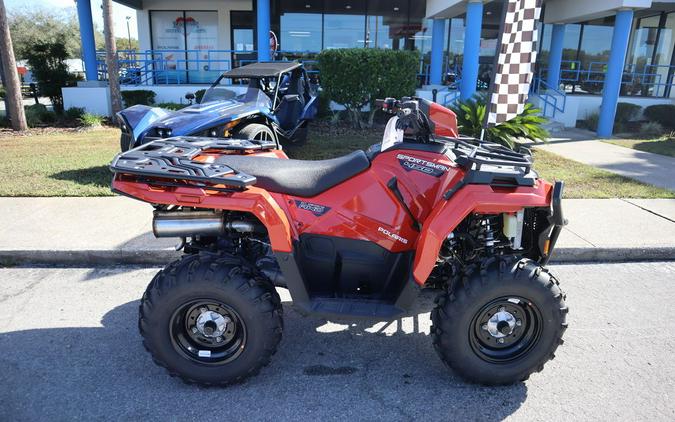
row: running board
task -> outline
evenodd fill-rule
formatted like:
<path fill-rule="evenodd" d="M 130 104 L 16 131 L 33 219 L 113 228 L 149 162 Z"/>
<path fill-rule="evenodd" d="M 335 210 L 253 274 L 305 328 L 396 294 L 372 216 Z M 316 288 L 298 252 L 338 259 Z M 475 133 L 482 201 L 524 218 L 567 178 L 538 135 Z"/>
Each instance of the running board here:
<path fill-rule="evenodd" d="M 405 313 L 405 310 L 398 307 L 390 303 L 369 300 L 349 299 L 317 298 L 312 298 L 310 302 L 311 312 L 313 314 L 326 317 L 343 317 L 370 318 L 393 319 Z"/>

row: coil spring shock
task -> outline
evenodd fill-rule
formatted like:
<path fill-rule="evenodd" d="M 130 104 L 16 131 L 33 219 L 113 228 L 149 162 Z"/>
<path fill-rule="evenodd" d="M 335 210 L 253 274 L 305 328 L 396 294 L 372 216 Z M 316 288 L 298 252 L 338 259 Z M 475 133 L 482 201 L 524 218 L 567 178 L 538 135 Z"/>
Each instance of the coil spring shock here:
<path fill-rule="evenodd" d="M 487 254 L 493 254 L 496 242 L 495 237 L 495 229 L 499 229 L 499 215 L 483 215 L 477 222 L 477 228 L 478 232 L 476 238 L 483 245 L 484 249 Z"/>

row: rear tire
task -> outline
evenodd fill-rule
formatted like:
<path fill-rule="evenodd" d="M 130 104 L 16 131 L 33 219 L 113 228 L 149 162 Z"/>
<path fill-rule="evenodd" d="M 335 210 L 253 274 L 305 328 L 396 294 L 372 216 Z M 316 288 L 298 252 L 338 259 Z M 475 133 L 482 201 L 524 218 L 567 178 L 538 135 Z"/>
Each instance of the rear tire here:
<path fill-rule="evenodd" d="M 269 127 L 265 125 L 257 123 L 253 123 L 245 126 L 236 132 L 234 136 L 235 138 L 253 140 L 267 140 L 276 141 L 276 136 L 273 130 Z"/>
<path fill-rule="evenodd" d="M 489 258 L 479 266 L 469 269 L 463 278 L 451 291 L 439 295 L 436 306 L 431 315 L 433 344 L 442 361 L 467 381 L 488 385 L 510 384 L 527 379 L 531 373 L 541 371 L 545 363 L 554 357 L 554 351 L 562 342 L 562 335 L 567 327 L 566 316 L 568 309 L 556 278 L 545 269 L 529 259 L 518 260 L 497 258 Z"/>
<path fill-rule="evenodd" d="M 165 368 L 171 376 L 178 376 L 186 382 L 204 385 L 227 385 L 240 382 L 258 373 L 260 369 L 268 364 L 281 339 L 283 327 L 282 308 L 279 297 L 274 288 L 262 279 L 256 277 L 240 258 L 227 255 L 198 254 L 186 256 L 170 264 L 153 278 L 141 300 L 139 311 L 139 328 L 145 348 L 150 352 L 156 364 Z"/>

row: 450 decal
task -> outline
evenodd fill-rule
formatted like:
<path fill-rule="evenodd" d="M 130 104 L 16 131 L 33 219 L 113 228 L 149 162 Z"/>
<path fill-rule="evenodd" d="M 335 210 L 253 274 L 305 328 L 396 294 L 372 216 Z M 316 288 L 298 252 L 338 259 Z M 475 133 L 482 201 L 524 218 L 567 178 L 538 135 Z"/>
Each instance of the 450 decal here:
<path fill-rule="evenodd" d="M 432 176 L 439 177 L 445 172 L 449 171 L 449 167 L 441 164 L 403 154 L 398 154 L 397 158 L 402 167 L 408 171 L 418 171 Z"/>

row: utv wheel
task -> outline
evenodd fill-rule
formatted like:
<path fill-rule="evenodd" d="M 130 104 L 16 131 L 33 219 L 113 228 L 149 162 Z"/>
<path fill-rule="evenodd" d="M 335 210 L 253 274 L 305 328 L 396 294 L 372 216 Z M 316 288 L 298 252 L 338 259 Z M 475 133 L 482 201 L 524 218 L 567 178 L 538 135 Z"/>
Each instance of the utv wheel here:
<path fill-rule="evenodd" d="M 253 375 L 269 363 L 282 336 L 282 309 L 279 297 L 273 287 L 257 277 L 236 257 L 200 254 L 187 256 L 170 264 L 153 278 L 141 300 L 139 311 L 139 328 L 145 348 L 150 352 L 156 364 L 167 369 L 171 376 L 180 376 L 185 382 L 206 385 L 226 385 L 239 382 Z"/>
<path fill-rule="evenodd" d="M 242 128 L 236 133 L 234 137 L 242 139 L 270 141 L 275 141 L 276 137 L 272 129 L 267 126 L 262 124 L 253 123 L 247 125 Z"/>
<path fill-rule="evenodd" d="M 501 385 L 526 380 L 531 373 L 542 370 L 545 363 L 554 357 L 554 351 L 562 342 L 562 336 L 567 326 L 566 320 L 567 308 L 557 280 L 545 269 L 528 259 L 518 261 L 490 258 L 479 267 L 468 271 L 452 292 L 441 294 L 437 299 L 437 304 L 431 315 L 433 343 L 442 361 L 467 381 L 489 385 Z"/>

